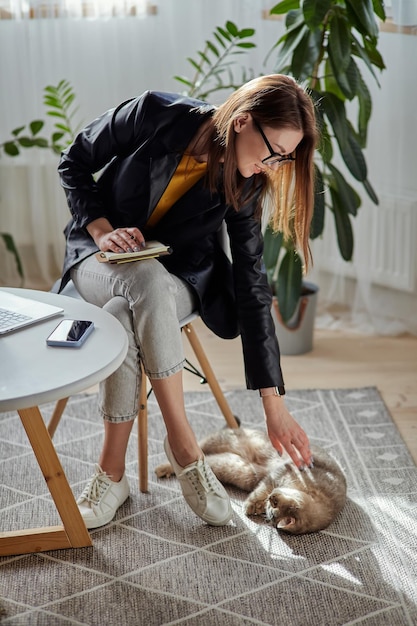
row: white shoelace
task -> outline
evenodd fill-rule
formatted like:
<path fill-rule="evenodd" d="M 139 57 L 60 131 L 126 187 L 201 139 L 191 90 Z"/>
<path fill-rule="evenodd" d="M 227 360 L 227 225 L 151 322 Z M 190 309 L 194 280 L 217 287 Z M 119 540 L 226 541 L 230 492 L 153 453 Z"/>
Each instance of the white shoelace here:
<path fill-rule="evenodd" d="M 89 502 L 93 504 L 98 504 L 109 486 L 107 474 L 97 465 L 95 467 L 95 472 L 96 472 L 87 485 L 81 495 L 81 498 L 85 499 Z"/>
<path fill-rule="evenodd" d="M 217 479 L 211 470 L 201 458 L 197 463 L 189 468 L 184 469 L 181 475 L 189 479 L 199 498 L 202 499 L 207 494 L 212 493 L 216 493 L 216 487 Z"/>

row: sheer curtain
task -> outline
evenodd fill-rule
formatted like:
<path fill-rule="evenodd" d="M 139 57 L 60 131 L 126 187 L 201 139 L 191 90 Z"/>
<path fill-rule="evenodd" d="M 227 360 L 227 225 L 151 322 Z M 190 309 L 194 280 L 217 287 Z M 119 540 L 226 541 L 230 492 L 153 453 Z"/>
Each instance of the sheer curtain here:
<path fill-rule="evenodd" d="M 318 325 L 332 328 L 347 327 L 359 332 L 384 334 L 417 333 L 417 178 L 416 174 L 417 154 L 417 126 L 415 110 L 417 87 L 413 77 L 417 76 L 417 28 L 398 28 L 389 20 L 381 29 L 379 47 L 387 69 L 377 74 L 380 88 L 372 77 L 363 72 L 371 92 L 373 107 L 368 133 L 368 143 L 365 155 L 368 167 L 368 176 L 379 198 L 379 206 L 374 205 L 358 182 L 351 179 L 351 183 L 361 195 L 362 205 L 353 221 L 355 242 L 353 262 L 345 263 L 338 254 L 332 217 L 327 211 L 325 235 L 322 240 L 313 243 L 315 266 L 312 276 L 320 286 Z M 341 305 L 338 311 L 334 303 Z"/>
<path fill-rule="evenodd" d="M 81 2 L 75 0 L 27 2 L 0 0 L 0 52 L 3 63 L 0 79 L 0 142 L 10 139 L 12 130 L 35 119 L 47 119 L 51 127 L 54 120 L 47 118 L 43 102 L 43 88 L 48 85 L 57 85 L 62 78 L 68 80 L 74 89 L 79 109 L 74 120 L 82 126 L 109 108 L 148 89 L 179 91 L 182 85 L 172 78 L 177 74 L 192 76 L 194 71 L 186 60 L 202 47 L 217 25 L 223 25 L 229 18 L 241 26 L 255 26 L 260 37 L 265 26 L 259 3 L 251 0 L 212 0 L 208 2 L 189 0 L 161 0 L 150 3 L 138 0 Z M 1 153 L 0 162 L 0 231 L 12 234 L 23 257 L 26 285 L 47 288 L 60 274 L 64 245 L 62 230 L 70 217 L 56 171 L 58 157 L 47 150 L 31 148 L 12 158 Z M 2 251 L 1 285 L 20 284 L 13 258 Z M 261 52 L 255 51 L 252 56 L 259 73 Z"/>
<path fill-rule="evenodd" d="M 284 21 L 263 19 L 275 0 L 160 0 L 145 3 L 138 0 L 24 2 L 0 0 L 0 51 L 2 62 L 0 77 L 0 143 L 9 139 L 12 130 L 35 119 L 47 119 L 42 101 L 44 87 L 66 78 L 74 89 L 79 109 L 74 120 L 82 125 L 113 106 L 148 89 L 179 91 L 183 87 L 172 77 L 177 74 L 192 76 L 194 72 L 188 62 L 212 35 L 214 29 L 230 19 L 240 27 L 255 27 L 257 48 L 234 59 L 257 74 L 273 71 L 274 54 L 263 65 L 267 53 L 283 32 Z M 320 286 L 318 324 L 336 327 L 342 325 L 366 332 L 417 332 L 416 254 L 417 228 L 417 177 L 415 173 L 417 134 L 415 107 L 417 87 L 413 79 L 417 74 L 417 37 L 413 28 L 410 33 L 381 31 L 380 48 L 388 69 L 379 76 L 380 87 L 363 71 L 374 100 L 366 155 L 370 179 L 380 199 L 380 205 L 375 207 L 357 182 L 351 182 L 362 195 L 363 204 L 355 221 L 355 260 L 347 265 L 338 254 L 331 212 L 327 211 L 325 236 L 313 244 L 314 268 L 309 278 Z M 58 157 L 47 150 L 30 148 L 13 158 L 1 154 L 0 162 L 0 232 L 12 233 L 24 258 L 26 286 L 48 288 L 60 274 L 64 247 L 63 229 L 70 216 L 56 172 Z M 0 285 L 20 284 L 13 258 L 2 251 Z M 11 8 L 14 12 L 14 20 L 5 15 Z M 45 15 L 47 10 L 54 11 L 53 17 Z"/>

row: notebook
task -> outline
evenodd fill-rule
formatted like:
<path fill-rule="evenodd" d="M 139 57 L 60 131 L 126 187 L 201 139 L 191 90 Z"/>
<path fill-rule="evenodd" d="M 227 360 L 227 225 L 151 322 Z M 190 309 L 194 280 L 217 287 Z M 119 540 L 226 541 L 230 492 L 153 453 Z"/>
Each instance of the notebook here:
<path fill-rule="evenodd" d="M 99 252 L 95 255 L 99 262 L 117 263 L 117 264 L 141 260 L 148 259 L 171 254 L 172 250 L 171 246 L 163 244 L 160 242 L 155 240 L 146 241 L 144 248 L 135 252 L 123 252 L 119 253 L 109 252 Z"/>
<path fill-rule="evenodd" d="M 36 300 L 15 295 L 6 291 L 0 290 L 0 335 L 2 335 L 53 317 L 63 314 L 64 310 L 59 307 L 43 303 Z"/>

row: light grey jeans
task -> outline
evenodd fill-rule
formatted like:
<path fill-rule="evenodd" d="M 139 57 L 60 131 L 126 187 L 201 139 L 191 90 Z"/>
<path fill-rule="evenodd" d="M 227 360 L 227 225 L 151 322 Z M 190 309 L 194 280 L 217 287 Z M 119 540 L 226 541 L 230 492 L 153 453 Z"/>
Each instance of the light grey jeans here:
<path fill-rule="evenodd" d="M 183 345 L 178 321 L 195 311 L 194 294 L 186 282 L 169 273 L 159 261 L 153 259 L 117 265 L 106 263 L 99 263 L 93 254 L 71 270 L 71 277 L 77 289 L 85 300 L 101 307 L 115 316 L 121 323 L 127 332 L 129 345 L 126 358 L 117 371 L 100 384 L 99 407 L 104 419 L 113 422 L 120 422 L 133 420 L 137 414 L 139 406 L 139 394 L 141 378 L 141 361 L 148 378 L 165 378 L 181 370 L 184 363 Z"/>

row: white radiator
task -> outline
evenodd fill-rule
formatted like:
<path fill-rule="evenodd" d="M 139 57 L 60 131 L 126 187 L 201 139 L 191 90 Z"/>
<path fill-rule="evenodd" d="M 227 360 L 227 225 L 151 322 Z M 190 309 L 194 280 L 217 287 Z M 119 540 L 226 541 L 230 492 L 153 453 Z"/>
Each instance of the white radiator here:
<path fill-rule="evenodd" d="M 353 261 L 349 263 L 343 261 L 339 252 L 336 239 L 336 233 L 331 212 L 327 210 L 325 232 L 318 248 L 318 265 L 320 269 L 352 278 L 367 277 L 372 283 L 408 292 L 414 292 L 416 288 L 417 262 L 417 198 L 397 197 L 393 195 L 384 195 L 379 197 L 380 202 L 378 206 L 366 203 L 361 206 L 356 217 L 352 219 L 354 231 L 354 254 Z"/>

